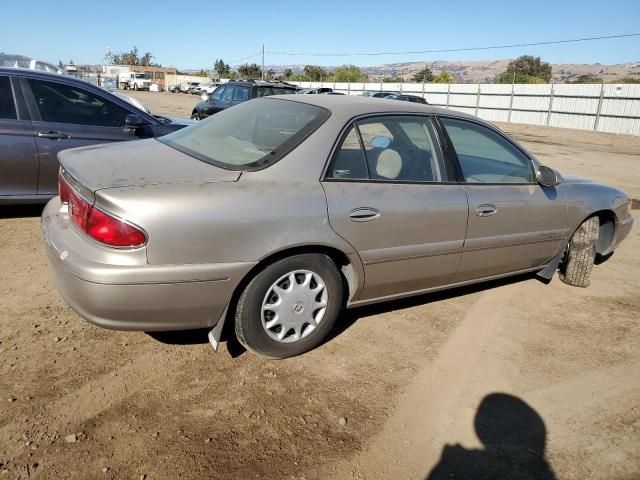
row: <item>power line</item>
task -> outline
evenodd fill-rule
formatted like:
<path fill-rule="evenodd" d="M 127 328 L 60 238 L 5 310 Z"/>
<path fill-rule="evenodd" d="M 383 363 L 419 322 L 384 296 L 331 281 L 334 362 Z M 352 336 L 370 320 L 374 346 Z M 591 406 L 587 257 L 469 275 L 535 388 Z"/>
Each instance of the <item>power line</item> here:
<path fill-rule="evenodd" d="M 263 52 L 258 52 L 258 53 L 251 55 L 229 63 L 229 65 L 233 65 L 241 62 L 258 56 L 263 54 Z"/>
<path fill-rule="evenodd" d="M 444 53 L 468 51 L 476 51 L 522 47 L 583 42 L 588 41 L 600 40 L 640 36 L 640 33 L 612 35 L 593 37 L 589 37 L 574 39 L 561 40 L 503 45 L 449 49 L 441 49 L 413 51 L 379 52 L 336 53 L 303 53 L 281 52 L 267 51 L 266 53 L 273 55 L 299 56 L 372 56 L 391 55 L 414 54 L 437 53 Z M 259 53 L 247 58 L 252 58 L 261 54 Z"/>

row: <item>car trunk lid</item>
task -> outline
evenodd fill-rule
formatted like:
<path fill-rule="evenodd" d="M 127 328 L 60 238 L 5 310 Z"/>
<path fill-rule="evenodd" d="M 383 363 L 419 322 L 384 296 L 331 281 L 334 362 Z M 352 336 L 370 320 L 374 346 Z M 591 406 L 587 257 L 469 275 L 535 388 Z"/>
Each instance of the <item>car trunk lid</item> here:
<path fill-rule="evenodd" d="M 241 172 L 223 169 L 206 163 L 165 145 L 154 139 L 143 140 L 102 145 L 95 145 L 67 150 L 59 153 L 58 157 L 61 165 L 68 175 L 85 190 L 93 194 L 100 189 L 166 184 L 185 183 L 233 182 L 239 179 Z"/>

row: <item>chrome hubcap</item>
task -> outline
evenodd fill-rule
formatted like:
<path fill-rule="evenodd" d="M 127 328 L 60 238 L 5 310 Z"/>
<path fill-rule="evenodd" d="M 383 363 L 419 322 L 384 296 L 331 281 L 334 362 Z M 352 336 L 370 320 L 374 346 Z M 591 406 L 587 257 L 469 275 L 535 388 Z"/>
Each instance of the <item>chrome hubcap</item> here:
<path fill-rule="evenodd" d="M 308 270 L 297 270 L 284 275 L 272 284 L 264 298 L 261 311 L 261 319 L 263 327 L 270 338 L 283 343 L 290 343 L 298 341 L 307 336 L 318 326 L 325 316 L 328 298 L 327 290 L 323 279 L 317 274 Z"/>

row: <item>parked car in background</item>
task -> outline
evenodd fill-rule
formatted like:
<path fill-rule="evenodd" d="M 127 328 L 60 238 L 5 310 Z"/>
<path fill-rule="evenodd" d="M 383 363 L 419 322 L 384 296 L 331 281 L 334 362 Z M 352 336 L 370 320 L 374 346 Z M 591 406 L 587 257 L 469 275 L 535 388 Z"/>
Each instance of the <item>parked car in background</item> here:
<path fill-rule="evenodd" d="M 333 91 L 333 89 L 328 87 L 321 87 L 317 88 L 314 88 L 300 89 L 296 92 L 299 94 L 319 94 L 331 92 Z"/>
<path fill-rule="evenodd" d="M 230 81 L 218 87 L 214 91 L 207 99 L 200 102 L 194 106 L 192 113 L 191 118 L 195 120 L 200 120 L 230 107 L 251 99 L 275 95 L 290 94 L 296 94 L 296 87 L 285 83 L 277 82 L 254 80 L 244 80 L 240 81 Z"/>
<path fill-rule="evenodd" d="M 113 90 L 117 89 L 118 87 L 118 83 L 116 79 L 112 78 L 103 77 L 100 82 L 102 87 L 106 89 Z"/>
<path fill-rule="evenodd" d="M 343 306 L 349 308 L 529 272 L 550 280 L 559 266 L 561 280 L 570 285 L 587 287 L 596 254 L 609 255 L 632 230 L 631 199 L 620 190 L 581 179 L 566 177 L 543 165 L 517 143 L 489 123 L 467 114 L 408 102 L 384 102 L 361 97 L 303 96 L 259 98 L 226 110 L 204 122 L 158 139 L 70 150 L 61 153 L 60 196 L 49 202 L 42 215 L 43 237 L 56 286 L 69 306 L 90 322 L 111 329 L 154 331 L 211 327 L 210 341 L 216 349 L 225 323 L 230 321 L 239 341 L 251 352 L 274 359 L 300 354 L 318 346 L 329 334 Z"/>
<path fill-rule="evenodd" d="M 414 95 L 402 94 L 396 94 L 392 95 L 388 95 L 383 98 L 394 100 L 406 101 L 409 102 L 423 104 L 428 104 L 428 102 L 422 97 Z"/>
<path fill-rule="evenodd" d="M 185 82 L 181 84 L 180 85 L 180 91 L 183 93 L 189 93 L 194 89 L 199 89 L 201 84 L 199 83 L 201 82 Z"/>
<path fill-rule="evenodd" d="M 167 88 L 168 91 L 172 93 L 180 93 L 180 84 L 176 85 L 172 85 Z"/>
<path fill-rule="evenodd" d="M 331 91 L 329 92 L 322 92 L 323 95 L 346 95 L 342 92 Z"/>
<path fill-rule="evenodd" d="M 206 84 L 201 85 L 200 90 L 199 88 L 198 94 L 203 95 L 208 95 L 212 93 L 220 84 L 221 83 L 215 82 L 211 82 Z"/>
<path fill-rule="evenodd" d="M 394 95 L 398 93 L 399 92 L 386 91 L 382 91 L 374 92 L 370 91 L 366 91 L 361 94 L 361 95 L 373 98 L 384 98 L 390 95 Z"/>
<path fill-rule="evenodd" d="M 17 68 L 0 68 L 0 158 L 0 203 L 23 203 L 44 202 L 56 194 L 57 190 L 58 153 L 63 150 L 81 146 L 161 136 L 181 128 L 192 122 L 153 116 L 136 106 L 138 102 L 125 95 L 113 93 L 71 76 Z"/>

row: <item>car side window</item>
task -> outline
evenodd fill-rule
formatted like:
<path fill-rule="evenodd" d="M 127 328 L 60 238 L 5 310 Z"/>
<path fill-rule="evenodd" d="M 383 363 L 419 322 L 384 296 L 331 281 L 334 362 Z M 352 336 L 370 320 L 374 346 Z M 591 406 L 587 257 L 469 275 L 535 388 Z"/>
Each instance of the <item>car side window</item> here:
<path fill-rule="evenodd" d="M 331 169 L 328 174 L 328 178 L 348 180 L 365 180 L 369 178 L 366 166 L 364 154 L 361 147 L 358 133 L 354 124 L 352 125 L 346 135 L 344 136 L 333 160 Z"/>
<path fill-rule="evenodd" d="M 249 89 L 248 87 L 240 86 L 236 86 L 235 89 L 235 93 L 233 99 L 233 101 L 245 101 L 249 99 Z"/>
<path fill-rule="evenodd" d="M 227 86 L 222 98 L 223 101 L 228 102 L 232 101 L 233 99 L 234 93 L 237 87 L 231 86 Z"/>
<path fill-rule="evenodd" d="M 219 87 L 212 93 L 211 98 L 219 101 L 222 97 L 226 88 L 228 88 L 226 86 L 222 86 L 220 87 Z"/>
<path fill-rule="evenodd" d="M 14 99 L 9 77 L 4 77 L 0 77 L 0 119 L 17 119 L 16 108 L 15 109 Z"/>
<path fill-rule="evenodd" d="M 29 83 L 42 121 L 60 123 L 108 127 L 124 127 L 126 118 L 130 112 L 122 107 L 98 95 L 74 85 L 70 85 L 54 82 L 30 79 Z"/>
<path fill-rule="evenodd" d="M 441 182 L 444 178 L 444 165 L 442 156 L 435 140 L 435 134 L 430 118 L 418 116 L 385 116 L 358 121 L 357 124 L 361 135 L 371 179 L 422 182 Z"/>
<path fill-rule="evenodd" d="M 435 140 L 435 134 L 430 118 L 415 116 L 383 116 L 358 121 L 345 136 L 334 158 L 333 163 L 328 175 L 329 178 L 346 180 L 351 179 L 378 181 L 417 182 L 443 182 L 445 172 L 443 158 Z M 364 166 L 360 163 L 364 158 Z"/>
<path fill-rule="evenodd" d="M 510 142 L 491 129 L 469 121 L 447 118 L 440 119 L 452 143 L 459 161 L 465 181 L 469 183 L 535 183 L 531 161 L 527 156 Z"/>

